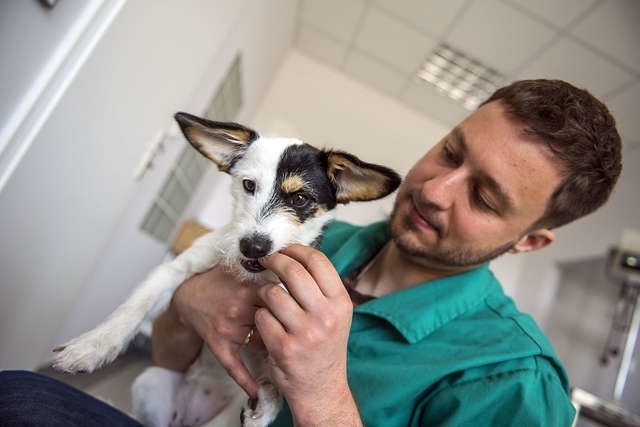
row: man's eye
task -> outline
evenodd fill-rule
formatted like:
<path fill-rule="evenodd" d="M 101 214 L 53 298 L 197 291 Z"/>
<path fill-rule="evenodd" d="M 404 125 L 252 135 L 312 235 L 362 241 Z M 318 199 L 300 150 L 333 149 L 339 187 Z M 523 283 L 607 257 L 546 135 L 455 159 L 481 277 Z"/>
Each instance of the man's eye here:
<path fill-rule="evenodd" d="M 498 212 L 497 211 L 493 206 L 489 200 L 479 191 L 475 191 L 475 200 L 478 206 L 480 206 L 482 209 L 494 212 Z"/>
<path fill-rule="evenodd" d="M 303 207 L 308 204 L 309 200 L 310 200 L 308 196 L 302 193 L 296 193 L 291 196 L 290 201 L 291 205 L 298 208 Z"/>
<path fill-rule="evenodd" d="M 249 193 L 252 194 L 255 192 L 256 184 L 255 186 L 255 181 L 248 179 L 244 179 L 242 182 L 244 190 Z"/>
<path fill-rule="evenodd" d="M 442 153 L 446 161 L 453 164 L 458 164 L 458 159 L 454 151 L 447 145 L 446 144 L 443 148 Z"/>

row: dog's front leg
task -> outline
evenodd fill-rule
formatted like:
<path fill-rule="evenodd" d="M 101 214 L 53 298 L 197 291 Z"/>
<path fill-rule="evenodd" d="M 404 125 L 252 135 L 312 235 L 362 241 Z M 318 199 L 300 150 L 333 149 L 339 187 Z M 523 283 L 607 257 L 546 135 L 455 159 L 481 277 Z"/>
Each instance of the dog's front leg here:
<path fill-rule="evenodd" d="M 103 323 L 54 350 L 58 352 L 51 364 L 54 368 L 68 372 L 90 372 L 114 360 L 127 346 L 134 337 L 146 316 L 153 317 L 166 308 L 176 288 L 185 280 L 195 274 L 207 270 L 216 264 L 221 256 L 217 245 L 219 235 L 223 230 L 209 233 L 196 240 L 192 246 L 171 262 L 161 265 L 154 270 L 147 279 L 136 288 L 132 295 L 111 314 Z"/>

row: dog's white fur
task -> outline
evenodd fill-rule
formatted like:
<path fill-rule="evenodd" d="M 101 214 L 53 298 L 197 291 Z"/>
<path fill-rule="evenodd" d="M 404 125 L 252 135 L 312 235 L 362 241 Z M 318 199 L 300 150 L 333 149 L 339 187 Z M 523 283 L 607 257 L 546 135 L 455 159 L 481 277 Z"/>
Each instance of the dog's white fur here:
<path fill-rule="evenodd" d="M 196 135 L 185 134 L 203 154 L 215 161 L 223 171 L 233 162 L 231 191 L 234 199 L 233 222 L 196 240 L 191 247 L 173 260 L 156 268 L 142 284 L 100 325 L 70 341 L 60 348 L 52 363 L 55 368 L 69 372 L 90 372 L 113 361 L 127 346 L 136 334 L 145 318 L 153 318 L 167 307 L 176 288 L 192 275 L 205 271 L 216 265 L 224 265 L 240 278 L 265 283 L 274 281 L 275 277 L 271 272 L 251 273 L 240 267 L 238 260 L 243 258 L 238 243 L 241 238 L 255 232 L 270 236 L 272 243 L 272 252 L 294 243 L 309 245 L 321 234 L 323 228 L 331 218 L 331 212 L 324 212 L 305 220 L 303 224 L 282 212 L 265 216 L 263 209 L 272 195 L 277 166 L 284 149 L 303 142 L 293 139 L 257 137 L 254 141 L 238 141 L 235 135 L 208 134 L 209 129 L 197 129 Z M 243 406 L 243 393 L 205 347 L 200 357 L 185 375 L 157 367 L 149 368 L 138 377 L 132 386 L 134 411 L 142 422 L 150 426 L 185 425 L 198 425 L 216 416 L 208 425 L 240 425 L 239 409 Z M 245 361 L 261 384 L 256 408 L 251 408 L 245 403 L 243 410 L 245 427 L 265 426 L 271 423 L 281 408 L 281 399 L 278 391 L 265 376 L 264 355 L 244 353 Z M 256 183 L 255 193 L 248 197 L 242 183 L 247 179 Z M 240 145 L 242 154 L 233 157 Z"/>

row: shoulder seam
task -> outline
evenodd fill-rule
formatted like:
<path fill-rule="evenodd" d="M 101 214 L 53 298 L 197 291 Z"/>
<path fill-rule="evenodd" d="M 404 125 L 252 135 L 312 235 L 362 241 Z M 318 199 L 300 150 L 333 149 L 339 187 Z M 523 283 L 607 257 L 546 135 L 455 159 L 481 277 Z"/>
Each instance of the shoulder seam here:
<path fill-rule="evenodd" d="M 558 382 L 557 377 L 547 372 L 540 372 L 538 365 L 536 360 L 536 368 L 526 368 L 513 370 L 480 377 L 451 384 L 437 391 L 432 397 L 434 397 L 446 390 L 449 390 L 468 385 L 485 381 L 495 381 L 503 378 L 512 377 L 521 374 L 535 374 L 537 371 L 540 375 Z M 530 356 L 535 358 L 537 360 L 537 356 Z"/>
<path fill-rule="evenodd" d="M 487 297 L 486 301 L 487 307 L 494 313 L 500 317 L 504 319 L 508 319 L 512 321 L 518 328 L 522 332 L 528 337 L 531 342 L 535 344 L 535 345 L 538 350 L 538 354 L 541 355 L 544 353 L 542 348 L 536 339 L 525 329 L 522 326 L 513 316 L 505 316 L 500 313 L 493 305 Z M 537 359 L 536 364 L 537 366 Z"/>

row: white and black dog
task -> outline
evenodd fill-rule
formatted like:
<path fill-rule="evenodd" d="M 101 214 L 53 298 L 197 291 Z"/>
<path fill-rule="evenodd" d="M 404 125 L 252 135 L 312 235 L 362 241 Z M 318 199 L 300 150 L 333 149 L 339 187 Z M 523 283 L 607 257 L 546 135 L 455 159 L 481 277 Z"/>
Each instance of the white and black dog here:
<path fill-rule="evenodd" d="M 317 149 L 297 139 L 261 137 L 253 130 L 238 124 L 215 122 L 184 113 L 177 113 L 175 117 L 188 141 L 201 153 L 232 177 L 233 222 L 196 240 L 191 247 L 173 260 L 154 269 L 147 279 L 103 323 L 56 349 L 57 353 L 52 363 L 55 368 L 69 372 L 90 372 L 112 361 L 125 349 L 136 334 L 145 318 L 153 318 L 167 307 L 176 288 L 185 280 L 216 265 L 223 265 L 240 279 L 263 283 L 277 281 L 274 275 L 259 264 L 258 259 L 292 244 L 317 245 L 337 203 L 373 200 L 386 196 L 396 189 L 400 182 L 398 174 L 385 167 L 366 163 L 345 152 Z M 215 424 L 216 415 L 238 402 L 239 388 L 218 365 L 206 348 L 185 376 L 159 368 L 149 368 L 133 384 L 134 409 L 143 422 L 153 425 L 198 425 L 210 421 Z M 245 403 L 242 412 L 243 426 L 265 426 L 272 422 L 280 409 L 282 399 L 263 371 L 264 356 L 244 355 L 247 362 L 260 384 L 257 402 Z"/>

